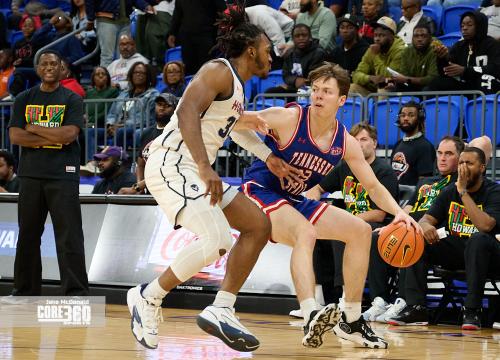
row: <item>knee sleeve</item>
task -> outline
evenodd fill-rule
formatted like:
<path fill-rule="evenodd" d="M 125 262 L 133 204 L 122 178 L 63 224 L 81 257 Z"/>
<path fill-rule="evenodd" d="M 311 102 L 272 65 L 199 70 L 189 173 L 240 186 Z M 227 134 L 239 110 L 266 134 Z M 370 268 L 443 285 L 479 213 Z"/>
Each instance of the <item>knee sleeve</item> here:
<path fill-rule="evenodd" d="M 198 239 L 181 250 L 171 265 L 172 270 L 178 279 L 184 282 L 197 273 L 204 267 L 212 263 L 228 252 L 232 246 L 233 238 L 231 234 L 230 227 L 222 211 L 218 206 L 207 208 L 200 210 L 196 205 L 183 210 L 179 218 L 179 222 L 184 227 L 198 236 Z M 205 201 L 204 198 L 199 200 Z"/>

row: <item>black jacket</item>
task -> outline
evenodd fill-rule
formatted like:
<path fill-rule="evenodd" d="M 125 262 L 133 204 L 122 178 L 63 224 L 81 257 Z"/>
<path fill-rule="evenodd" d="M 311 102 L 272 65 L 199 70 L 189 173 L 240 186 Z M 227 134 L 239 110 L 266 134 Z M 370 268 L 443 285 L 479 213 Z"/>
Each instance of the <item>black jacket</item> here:
<path fill-rule="evenodd" d="M 438 71 L 444 76 L 443 68 L 447 66 L 449 62 L 464 66 L 465 70 L 461 77 L 461 80 L 471 84 L 479 90 L 489 93 L 494 93 L 498 85 L 498 79 L 500 79 L 500 43 L 493 38 L 487 35 L 488 23 L 487 16 L 478 11 L 470 11 L 463 14 L 460 21 L 466 16 L 470 16 L 475 19 L 476 29 L 476 34 L 473 40 L 468 41 L 464 39 L 459 41 L 453 45 L 449 52 L 449 58 L 438 59 Z M 472 50 L 472 54 L 468 55 L 470 50 Z"/>
<path fill-rule="evenodd" d="M 317 39 L 313 39 L 311 45 L 307 48 L 303 50 L 294 48 L 294 50 L 284 59 L 283 68 L 283 78 L 285 83 L 291 88 L 295 88 L 295 80 L 299 77 L 307 78 L 310 71 L 319 65 L 326 59 L 326 52 L 319 46 L 319 42 Z M 298 69 L 298 65 L 296 65 L 294 70 L 294 64 L 300 64 L 302 71 L 302 75 L 297 75 L 296 70 Z"/>
<path fill-rule="evenodd" d="M 348 70 L 351 75 L 355 71 L 363 56 L 369 47 L 371 45 L 363 38 L 359 38 L 358 42 L 350 49 L 346 51 L 342 42 L 334 49 L 330 57 L 329 56 L 329 61 L 333 62 Z"/>
<path fill-rule="evenodd" d="M 430 30 L 432 35 L 436 35 L 436 25 L 434 21 L 431 17 L 424 15 L 422 15 L 416 26 L 420 26 L 424 25 L 428 27 Z M 397 26 L 397 30 L 396 33 L 400 33 L 399 32 L 405 24 L 405 22 L 404 21 L 400 21 Z"/>
<path fill-rule="evenodd" d="M 177 36 L 206 36 L 215 38 L 217 29 L 215 23 L 219 13 L 225 10 L 226 6 L 224 0 L 182 0 L 176 2 L 169 34 Z"/>

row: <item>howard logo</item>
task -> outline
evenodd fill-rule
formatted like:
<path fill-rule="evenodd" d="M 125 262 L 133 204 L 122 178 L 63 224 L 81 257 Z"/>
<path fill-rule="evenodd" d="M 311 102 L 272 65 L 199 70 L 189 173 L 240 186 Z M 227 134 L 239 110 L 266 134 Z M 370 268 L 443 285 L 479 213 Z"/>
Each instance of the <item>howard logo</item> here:
<path fill-rule="evenodd" d="M 61 127 L 64 119 L 65 105 L 27 105 L 25 111 L 25 119 L 27 124 L 31 124 L 51 128 Z M 43 148 L 61 149 L 63 144 L 53 144 L 55 145 L 43 146 Z"/>
<path fill-rule="evenodd" d="M 448 228 L 450 235 L 468 237 L 477 232 L 478 230 L 469 218 L 465 209 L 461 204 L 455 202 L 451 202 L 448 213 L 449 214 L 448 223 Z M 483 206 L 479 203 L 478 208 L 482 210 Z"/>
<path fill-rule="evenodd" d="M 235 100 L 232 106 L 232 110 L 236 110 L 239 115 L 242 115 L 244 111 L 244 107 L 242 103 L 237 100 Z"/>

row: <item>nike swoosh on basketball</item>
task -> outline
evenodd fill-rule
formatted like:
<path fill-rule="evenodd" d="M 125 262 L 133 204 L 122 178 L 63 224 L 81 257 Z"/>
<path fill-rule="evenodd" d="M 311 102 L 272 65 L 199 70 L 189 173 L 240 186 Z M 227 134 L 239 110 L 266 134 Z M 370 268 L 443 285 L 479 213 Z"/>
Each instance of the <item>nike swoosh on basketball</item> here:
<path fill-rule="evenodd" d="M 406 256 L 408 252 L 411 248 L 410 245 L 408 245 L 406 244 L 403 249 L 403 254 L 401 264 L 403 264 Z"/>

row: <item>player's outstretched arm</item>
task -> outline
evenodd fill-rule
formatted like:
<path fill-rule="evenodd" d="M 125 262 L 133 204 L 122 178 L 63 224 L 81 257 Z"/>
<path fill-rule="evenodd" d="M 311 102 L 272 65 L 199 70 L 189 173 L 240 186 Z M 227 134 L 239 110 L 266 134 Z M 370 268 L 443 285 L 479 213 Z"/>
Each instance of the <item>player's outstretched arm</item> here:
<path fill-rule="evenodd" d="M 356 178 L 359 179 L 363 186 L 379 208 L 395 216 L 394 222 L 404 221 L 408 226 L 413 226 L 420 232 L 422 231 L 420 227 L 397 203 L 386 188 L 379 182 L 370 166 L 365 160 L 359 144 L 351 135 L 346 134 L 346 146 L 344 158 Z"/>
<path fill-rule="evenodd" d="M 298 117 L 299 110 L 295 107 L 288 108 L 278 107 L 272 107 L 270 108 L 258 111 L 245 111 L 238 121 L 235 129 L 251 129 L 255 130 L 256 124 L 265 123 L 268 128 L 278 132 L 295 127 Z"/>

